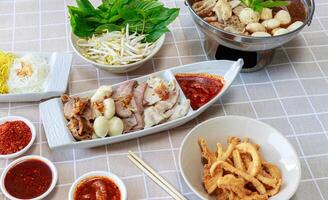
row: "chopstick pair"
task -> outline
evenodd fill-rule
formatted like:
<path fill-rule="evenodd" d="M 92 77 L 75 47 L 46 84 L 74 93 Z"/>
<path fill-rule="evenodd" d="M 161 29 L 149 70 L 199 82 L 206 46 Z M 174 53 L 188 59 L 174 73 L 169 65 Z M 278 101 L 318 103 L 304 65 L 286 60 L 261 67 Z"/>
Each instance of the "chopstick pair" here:
<path fill-rule="evenodd" d="M 176 200 L 187 200 L 186 198 L 181 195 L 178 191 L 163 178 L 154 171 L 154 169 L 153 169 L 141 159 L 131 151 L 127 152 L 129 153 L 128 157 L 130 160 L 132 162 L 140 169 L 145 173 L 156 183 L 168 193 L 172 197 Z"/>

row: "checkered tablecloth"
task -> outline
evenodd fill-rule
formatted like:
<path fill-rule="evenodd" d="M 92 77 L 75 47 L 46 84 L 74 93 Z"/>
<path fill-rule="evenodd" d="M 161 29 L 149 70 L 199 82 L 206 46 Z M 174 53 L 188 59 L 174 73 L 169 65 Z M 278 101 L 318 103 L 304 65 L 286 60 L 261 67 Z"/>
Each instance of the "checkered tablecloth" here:
<path fill-rule="evenodd" d="M 307 28 L 292 41 L 277 50 L 276 55 L 271 65 L 263 70 L 254 73 L 242 74 L 238 77 L 225 95 L 213 106 L 195 120 L 183 126 L 165 132 L 118 144 L 91 149 L 77 150 L 59 150 L 53 151 L 49 149 L 39 116 L 38 103 L 0 103 L 0 116 L 13 115 L 25 116 L 33 121 L 37 128 L 38 132 L 36 141 L 28 153 L 45 156 L 54 162 L 59 172 L 59 181 L 55 189 L 47 199 L 53 199 L 62 200 L 67 199 L 67 194 L 71 184 L 76 178 L 85 173 L 94 170 L 108 170 L 122 177 L 128 188 L 129 200 L 144 199 L 171 199 L 167 194 L 138 169 L 127 160 L 127 150 L 133 150 L 153 167 L 189 199 L 198 199 L 185 184 L 179 172 L 178 161 L 179 148 L 182 140 L 189 130 L 198 123 L 215 116 L 230 115 L 242 115 L 258 119 L 272 125 L 283 133 L 294 146 L 300 158 L 302 166 L 302 180 L 299 188 L 293 199 L 304 200 L 317 200 L 328 199 L 328 39 L 327 35 L 328 25 L 328 0 L 316 0 L 317 10 L 311 26 Z M 40 51 L 45 52 L 58 51 L 73 52 L 69 42 L 70 31 L 66 9 L 66 5 L 74 4 L 74 0 L 0 0 L 0 49 L 11 51 Z M 103 84 L 111 84 L 171 67 L 183 64 L 206 60 L 202 44 L 203 36 L 196 28 L 182 0 L 164 0 L 168 6 L 176 6 L 181 8 L 181 13 L 179 17 L 171 26 L 171 32 L 167 34 L 165 44 L 158 54 L 149 62 L 139 69 L 130 73 L 118 75 L 99 70 L 88 64 L 75 55 L 69 83 L 69 93 L 72 94 L 94 89 Z M 11 160 L 0 160 L 0 167 L 2 171 Z M 0 200 L 5 198 L 0 195 Z"/>

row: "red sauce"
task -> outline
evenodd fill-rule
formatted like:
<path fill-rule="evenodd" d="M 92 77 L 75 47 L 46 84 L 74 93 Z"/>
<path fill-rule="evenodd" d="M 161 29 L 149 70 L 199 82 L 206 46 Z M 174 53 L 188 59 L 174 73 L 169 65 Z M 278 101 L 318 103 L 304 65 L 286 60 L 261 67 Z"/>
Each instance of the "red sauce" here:
<path fill-rule="evenodd" d="M 175 77 L 185 95 L 191 102 L 191 107 L 195 110 L 199 108 L 208 102 L 213 98 L 220 92 L 224 85 L 224 81 L 222 77 L 217 76 L 208 74 L 176 74 Z"/>
<path fill-rule="evenodd" d="M 36 159 L 28 159 L 30 160 L 23 161 L 15 165 L 9 170 L 5 176 L 4 184 L 7 191 L 14 197 L 21 199 L 29 199 L 37 197 L 41 195 L 46 192 L 49 188 L 51 184 L 52 180 L 52 172 L 50 168 L 47 164 L 40 160 Z"/>
<path fill-rule="evenodd" d="M 17 152 L 21 150 L 28 145 L 31 139 L 32 135 L 31 131 L 28 125 L 26 124 L 22 121 L 9 121 L 2 124 L 0 126 L 0 154 L 4 155 L 8 154 L 12 154 Z"/>
<path fill-rule="evenodd" d="M 113 181 L 106 177 L 96 176 L 95 177 L 91 177 L 84 180 L 79 183 L 74 193 L 74 200 L 99 200 L 97 199 L 106 200 L 119 200 L 121 199 L 121 195 L 120 191 L 118 187 Z"/>

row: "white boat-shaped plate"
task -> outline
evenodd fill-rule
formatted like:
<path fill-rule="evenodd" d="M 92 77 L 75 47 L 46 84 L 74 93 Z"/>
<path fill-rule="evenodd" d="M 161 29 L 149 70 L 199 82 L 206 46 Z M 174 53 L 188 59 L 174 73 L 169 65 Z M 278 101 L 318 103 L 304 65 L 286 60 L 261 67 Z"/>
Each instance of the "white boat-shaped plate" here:
<path fill-rule="evenodd" d="M 47 81 L 45 90 L 42 92 L 29 93 L 13 94 L 0 94 L 0 102 L 23 102 L 38 101 L 52 97 L 58 96 L 66 91 L 70 70 L 72 62 L 72 54 L 68 53 L 45 53 L 33 52 L 32 54 L 43 57 L 47 60 L 50 66 L 50 70 L 49 77 Z M 19 53 L 14 53 L 19 57 L 26 55 L 31 53 L 29 52 L 21 52 Z"/>
<path fill-rule="evenodd" d="M 145 82 L 151 75 L 159 76 L 168 81 L 175 80 L 175 74 L 180 73 L 205 73 L 218 75 L 223 77 L 225 82 L 224 86 L 218 95 L 206 104 L 196 110 L 190 109 L 188 114 L 184 117 L 157 125 L 153 127 L 117 136 L 93 139 L 93 140 L 76 141 L 71 134 L 67 127 L 67 121 L 64 117 L 63 109 L 63 105 L 59 97 L 57 98 L 49 100 L 40 104 L 40 112 L 42 121 L 48 142 L 50 148 L 70 147 L 79 148 L 87 148 L 120 142 L 167 130 L 181 125 L 195 118 L 214 103 L 228 89 L 233 81 L 239 73 L 243 65 L 243 59 L 236 61 L 218 60 L 201 62 L 172 68 L 159 72 L 134 79 L 140 82 Z M 74 95 L 83 97 L 92 96 L 95 91 L 94 90 Z M 177 83 L 177 89 L 180 90 L 180 102 L 187 100 Z M 113 89 L 116 89 L 120 84 L 112 85 Z"/>

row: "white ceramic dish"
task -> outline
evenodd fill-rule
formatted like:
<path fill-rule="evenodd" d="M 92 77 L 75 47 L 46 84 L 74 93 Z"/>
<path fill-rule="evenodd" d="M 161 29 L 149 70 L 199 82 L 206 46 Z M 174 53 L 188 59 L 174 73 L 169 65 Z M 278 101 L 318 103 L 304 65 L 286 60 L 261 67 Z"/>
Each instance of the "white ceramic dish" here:
<path fill-rule="evenodd" d="M 13 166 L 26 160 L 32 159 L 36 159 L 41 161 L 47 164 L 51 170 L 52 172 L 52 181 L 50 186 L 46 192 L 39 196 L 29 200 L 40 200 L 44 199 L 47 195 L 49 195 L 56 185 L 58 178 L 58 173 L 56 168 L 54 164 L 49 160 L 48 159 L 41 156 L 33 155 L 29 156 L 25 156 L 13 161 L 6 167 L 2 173 L 0 182 L 1 189 L 3 193 L 8 199 L 15 200 L 22 200 L 17 198 L 16 198 L 9 194 L 6 189 L 4 183 L 5 177 L 7 173 Z"/>
<path fill-rule="evenodd" d="M 68 195 L 68 200 L 74 200 L 74 193 L 76 189 L 76 188 L 81 181 L 87 179 L 85 178 L 93 177 L 97 176 L 106 177 L 113 181 L 118 187 L 121 193 L 121 200 L 127 200 L 127 189 L 124 183 L 119 177 L 112 173 L 105 171 L 92 171 L 81 176 L 77 179 L 74 182 L 71 186 Z"/>
<path fill-rule="evenodd" d="M 218 142 L 225 144 L 228 137 L 231 136 L 236 136 L 242 138 L 248 137 L 253 142 L 259 144 L 261 153 L 266 160 L 275 164 L 279 167 L 282 173 L 283 183 L 280 192 L 275 196 L 270 198 L 270 200 L 285 200 L 290 199 L 297 189 L 301 178 L 301 171 L 300 162 L 296 152 L 287 139 L 278 131 L 265 123 L 249 118 L 238 116 L 228 116 L 226 117 L 219 117 L 208 120 L 202 123 L 191 130 L 182 143 L 179 160 L 180 168 L 184 179 L 187 184 L 192 190 L 196 194 L 203 200 L 214 200 L 215 198 L 208 195 L 204 189 L 202 182 L 202 178 L 203 166 L 201 160 L 201 153 L 198 143 L 198 139 L 201 137 L 205 139 L 211 149 L 214 151 Z"/>
<path fill-rule="evenodd" d="M 66 91 L 70 70 L 72 62 L 72 54 L 68 53 L 53 53 L 25 52 L 17 53 L 13 52 L 19 57 L 24 55 L 30 53 L 46 58 L 46 59 L 50 65 L 50 74 L 45 91 L 41 92 L 32 93 L 14 94 L 0 94 L 0 102 L 21 102 L 38 101 L 52 97 L 58 96 Z"/>
<path fill-rule="evenodd" d="M 171 121 L 149 128 L 117 136 L 111 137 L 100 138 L 92 140 L 86 140 L 77 142 L 72 136 L 67 127 L 67 123 L 63 113 L 63 104 L 59 98 L 53 99 L 40 104 L 40 112 L 46 135 L 50 148 L 69 147 L 86 148 L 98 146 L 125 141 L 128 140 L 166 130 L 179 126 L 195 118 L 211 105 L 218 100 L 219 97 L 228 89 L 235 78 L 238 74 L 243 65 L 243 60 L 236 61 L 216 60 L 190 64 L 173 68 L 135 79 L 140 82 L 144 82 L 152 75 L 159 76 L 169 81 L 171 80 L 175 80 L 174 74 L 181 73 L 206 73 L 219 75 L 223 77 L 225 81 L 225 84 L 220 93 L 207 104 L 196 110 L 190 109 L 189 113 L 185 116 L 176 120 Z M 84 97 L 93 95 L 95 91 L 90 91 L 85 93 L 74 95 Z M 187 100 L 182 91 L 180 91 L 180 102 Z M 120 84 L 117 84 L 112 86 L 115 90 Z M 178 90 L 181 90 L 178 86 Z"/>
<path fill-rule="evenodd" d="M 0 125 L 6 122 L 11 121 L 22 121 L 27 124 L 31 131 L 31 139 L 27 146 L 22 149 L 21 150 L 17 152 L 12 154 L 2 155 L 0 153 L 0 159 L 8 159 L 15 158 L 25 153 L 32 145 L 35 140 L 36 136 L 36 130 L 34 124 L 29 120 L 25 118 L 17 116 L 6 116 L 8 117 L 4 117 L 0 118 Z"/>
<path fill-rule="evenodd" d="M 116 73 L 123 73 L 131 71 L 136 69 L 140 67 L 155 55 L 160 49 L 164 43 L 165 39 L 165 34 L 164 34 L 155 42 L 156 44 L 155 48 L 153 49 L 152 53 L 142 60 L 134 63 L 123 65 L 107 65 L 98 63 L 87 58 L 81 54 L 81 52 L 80 48 L 77 44 L 78 37 L 71 33 L 71 37 L 70 39 L 71 45 L 74 50 L 82 59 L 98 68 L 103 69 L 109 72 Z"/>

